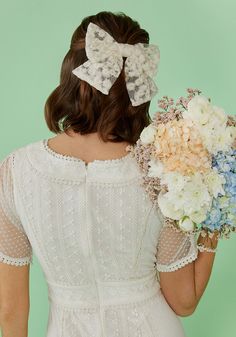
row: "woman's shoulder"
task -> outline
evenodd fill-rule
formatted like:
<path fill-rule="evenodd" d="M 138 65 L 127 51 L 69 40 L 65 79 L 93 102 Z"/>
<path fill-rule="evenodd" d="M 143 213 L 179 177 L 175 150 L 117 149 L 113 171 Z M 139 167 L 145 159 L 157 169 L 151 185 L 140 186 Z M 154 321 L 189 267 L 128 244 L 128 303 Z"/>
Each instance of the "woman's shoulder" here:
<path fill-rule="evenodd" d="M 1 167 L 2 165 L 6 166 L 8 163 L 8 166 L 11 162 L 13 166 L 14 165 L 16 161 L 21 161 L 24 165 L 24 159 L 27 158 L 27 153 L 30 151 L 37 151 L 40 147 L 41 140 L 38 141 L 32 142 L 25 145 L 20 146 L 13 149 L 0 159 L 0 163 Z"/>

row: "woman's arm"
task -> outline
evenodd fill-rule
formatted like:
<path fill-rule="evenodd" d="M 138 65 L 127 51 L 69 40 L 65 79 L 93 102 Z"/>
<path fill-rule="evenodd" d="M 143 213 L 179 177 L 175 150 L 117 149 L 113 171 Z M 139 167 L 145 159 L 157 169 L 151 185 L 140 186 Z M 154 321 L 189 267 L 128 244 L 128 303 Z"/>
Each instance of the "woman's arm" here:
<path fill-rule="evenodd" d="M 1 329 L 2 337 L 28 337 L 28 320 L 30 303 L 29 298 L 29 265 L 20 266 L 9 265 L 4 263 L 0 263 L 0 325 Z"/>
<path fill-rule="evenodd" d="M 0 163 L 0 262 L 0 326 L 2 333 L 2 337 L 27 337 L 27 332 L 29 309 L 29 267 L 32 262 L 33 253 L 31 245 L 17 210 L 14 198 L 14 183 L 13 174 L 15 159 L 13 152 Z"/>
<path fill-rule="evenodd" d="M 164 295 L 168 303 L 176 313 L 180 316 L 187 316 L 192 314 L 196 308 L 200 299 L 204 292 L 208 283 L 211 273 L 215 257 L 215 253 L 211 252 L 203 251 L 204 252 L 199 251 L 198 256 L 196 260 L 177 270 L 172 272 L 159 272 L 160 278 L 160 284 Z M 217 246 L 216 234 L 215 233 L 212 239 L 214 241 L 214 245 Z"/>

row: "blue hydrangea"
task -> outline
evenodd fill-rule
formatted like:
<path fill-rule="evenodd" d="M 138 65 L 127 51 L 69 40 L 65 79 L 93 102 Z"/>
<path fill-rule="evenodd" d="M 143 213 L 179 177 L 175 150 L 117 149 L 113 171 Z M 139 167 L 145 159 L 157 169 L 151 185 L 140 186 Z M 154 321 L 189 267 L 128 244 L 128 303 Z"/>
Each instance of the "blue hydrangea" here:
<path fill-rule="evenodd" d="M 212 167 L 216 169 L 218 173 L 224 177 L 226 181 L 224 185 L 225 195 L 219 194 L 217 198 L 213 198 L 212 203 L 211 210 L 207 214 L 206 220 L 202 223 L 202 227 L 210 228 L 208 229 L 213 230 L 215 229 L 220 230 L 222 225 L 227 224 L 236 227 L 236 149 L 231 149 L 226 152 L 219 151 L 212 159 Z"/>

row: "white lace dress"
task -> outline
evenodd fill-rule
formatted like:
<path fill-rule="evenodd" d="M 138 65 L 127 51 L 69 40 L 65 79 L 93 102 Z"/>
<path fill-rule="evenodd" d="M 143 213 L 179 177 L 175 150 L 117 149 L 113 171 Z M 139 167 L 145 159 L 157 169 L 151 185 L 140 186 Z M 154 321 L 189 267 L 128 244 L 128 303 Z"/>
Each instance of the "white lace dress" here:
<path fill-rule="evenodd" d="M 33 252 L 37 257 L 43 270 L 48 287 L 48 295 L 50 306 L 46 337 L 184 337 L 185 335 L 180 319 L 168 304 L 160 288 L 158 271 L 171 271 L 177 269 L 197 258 L 196 237 L 179 237 L 179 247 L 171 245 L 171 237 L 176 234 L 168 233 L 160 239 L 162 223 L 159 211 L 156 205 L 151 202 L 141 183 L 142 177 L 135 159 L 129 153 L 120 159 L 110 160 L 95 160 L 87 165 L 80 159 L 56 153 L 48 145 L 47 140 L 43 139 L 14 150 L 0 162 L 0 262 L 20 266 L 33 262 Z"/>

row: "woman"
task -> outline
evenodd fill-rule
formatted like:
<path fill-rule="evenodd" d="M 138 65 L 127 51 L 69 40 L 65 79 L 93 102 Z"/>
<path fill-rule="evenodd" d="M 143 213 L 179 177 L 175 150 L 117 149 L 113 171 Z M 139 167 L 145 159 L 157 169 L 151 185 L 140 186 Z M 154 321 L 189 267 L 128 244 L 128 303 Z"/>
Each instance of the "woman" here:
<path fill-rule="evenodd" d="M 148 86 L 141 74 L 134 79 L 131 72 L 125 72 L 124 66 L 128 54 L 123 54 L 121 73 L 115 68 L 119 61 L 113 67 L 110 58 L 104 60 L 110 63 L 105 72 L 102 66 L 78 68 L 87 61 L 86 34 L 89 25 L 95 29 L 93 37 L 102 41 L 106 35 L 109 42 L 103 53 L 111 46 L 118 46 L 114 41 L 119 43 L 120 53 L 128 50 L 126 45 L 149 44 L 149 35 L 138 23 L 123 13 L 102 12 L 85 18 L 72 36 L 70 48 L 63 61 L 59 86 L 50 95 L 45 105 L 45 118 L 50 131 L 56 133 L 55 137 L 34 142 L 13 151 L 0 163 L 0 320 L 3 337 L 26 337 L 28 328 L 29 302 L 29 270 L 33 252 L 40 262 L 47 282 L 50 307 L 46 337 L 129 337 L 185 337 L 179 316 L 190 316 L 196 308 L 209 280 L 216 252 L 199 251 L 195 237 L 164 228 L 162 218 L 157 205 L 153 204 L 141 184 L 141 173 L 135 160 L 127 151 L 127 146 L 135 144 L 143 128 L 150 123 L 148 94 L 152 97 L 155 93 L 155 87 Z M 217 242 L 214 236 L 208 243 L 202 236 L 197 241 L 216 248 Z M 136 81 L 138 89 L 136 93 L 132 89 L 132 80 Z M 138 84 L 140 77 L 144 83 L 140 94 Z M 137 63 L 130 63 L 129 67 L 141 65 L 137 55 Z M 97 35 L 96 26 L 101 29 Z M 100 71 L 99 77 L 95 70 Z"/>

